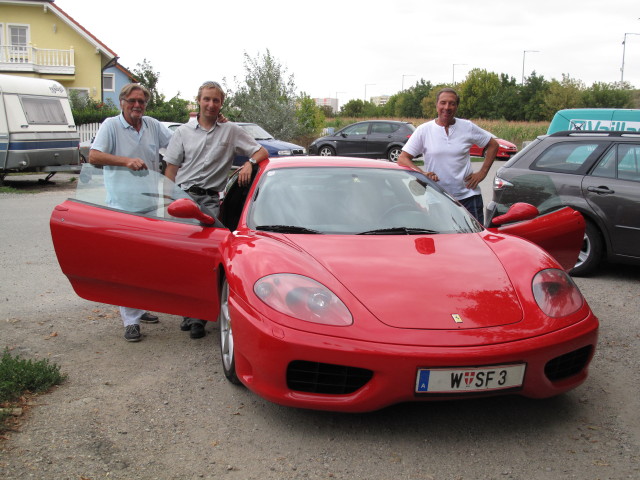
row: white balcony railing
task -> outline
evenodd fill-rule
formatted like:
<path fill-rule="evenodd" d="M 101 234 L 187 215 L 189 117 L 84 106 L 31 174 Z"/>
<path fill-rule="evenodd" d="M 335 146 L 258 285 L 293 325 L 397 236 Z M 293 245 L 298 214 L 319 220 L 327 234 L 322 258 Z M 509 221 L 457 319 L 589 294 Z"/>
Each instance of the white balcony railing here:
<path fill-rule="evenodd" d="M 74 50 L 42 49 L 30 46 L 20 46 L 0 45 L 0 71 L 23 72 L 29 72 L 49 74 L 66 74 L 71 75 L 75 74 Z"/>

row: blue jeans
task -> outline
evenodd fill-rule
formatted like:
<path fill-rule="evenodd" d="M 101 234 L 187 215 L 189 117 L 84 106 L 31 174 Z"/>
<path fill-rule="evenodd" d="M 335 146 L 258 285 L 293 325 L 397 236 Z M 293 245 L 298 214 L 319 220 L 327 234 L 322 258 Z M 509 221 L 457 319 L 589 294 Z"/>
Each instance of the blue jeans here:
<path fill-rule="evenodd" d="M 483 200 L 481 195 L 475 195 L 458 201 L 480 222 L 480 224 L 484 225 Z"/>

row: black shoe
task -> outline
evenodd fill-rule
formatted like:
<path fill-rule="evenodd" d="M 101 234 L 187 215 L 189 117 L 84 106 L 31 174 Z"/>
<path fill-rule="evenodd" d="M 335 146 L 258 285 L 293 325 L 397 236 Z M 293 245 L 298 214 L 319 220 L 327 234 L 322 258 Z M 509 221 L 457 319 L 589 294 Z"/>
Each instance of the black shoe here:
<path fill-rule="evenodd" d="M 196 339 L 204 337 L 206 333 L 203 325 L 199 323 L 193 323 L 190 328 L 190 336 L 192 339 Z"/>
<path fill-rule="evenodd" d="M 191 328 L 191 326 L 189 322 L 189 317 L 184 317 L 182 323 L 181 321 L 180 330 L 183 331 L 189 331 Z"/>
<path fill-rule="evenodd" d="M 130 342 L 137 342 L 141 340 L 140 326 L 138 325 L 129 325 L 125 327 L 125 332 L 124 336 L 125 340 L 126 340 Z"/>
<path fill-rule="evenodd" d="M 146 312 L 141 316 L 140 321 L 144 323 L 159 323 L 159 317 L 148 312 Z"/>

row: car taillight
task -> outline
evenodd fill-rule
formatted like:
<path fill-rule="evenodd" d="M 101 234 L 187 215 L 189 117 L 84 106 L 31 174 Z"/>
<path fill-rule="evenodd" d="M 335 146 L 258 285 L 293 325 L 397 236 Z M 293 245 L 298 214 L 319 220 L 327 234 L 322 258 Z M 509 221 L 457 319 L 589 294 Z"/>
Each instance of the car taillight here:
<path fill-rule="evenodd" d="M 513 184 L 496 176 L 494 179 L 494 183 L 493 188 L 495 190 L 501 190 L 506 187 L 511 187 L 514 185 Z"/>
<path fill-rule="evenodd" d="M 564 317 L 574 313 L 582 307 L 584 301 L 583 297 L 578 288 L 566 272 L 558 269 L 546 269 L 537 273 L 534 278 L 532 284 L 532 289 L 534 297 L 538 305 L 544 313 L 551 317 L 555 318 Z"/>

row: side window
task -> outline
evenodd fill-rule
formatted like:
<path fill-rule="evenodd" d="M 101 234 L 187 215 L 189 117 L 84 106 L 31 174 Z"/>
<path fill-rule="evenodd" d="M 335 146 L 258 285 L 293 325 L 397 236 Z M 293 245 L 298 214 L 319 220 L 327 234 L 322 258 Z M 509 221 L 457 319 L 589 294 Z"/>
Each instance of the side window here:
<path fill-rule="evenodd" d="M 593 176 L 611 178 L 616 178 L 616 148 L 612 148 L 607 152 L 595 168 L 592 173 Z"/>
<path fill-rule="evenodd" d="M 640 145 L 626 144 L 618 145 L 618 178 L 628 180 L 640 181 Z"/>
<path fill-rule="evenodd" d="M 385 123 L 373 123 L 372 126 L 371 133 L 375 133 L 388 134 L 395 132 L 400 126 L 399 124 Z"/>
<path fill-rule="evenodd" d="M 366 135 L 367 133 L 369 124 L 367 123 L 363 123 L 361 124 L 357 124 L 352 126 L 345 129 L 343 133 L 344 133 L 348 136 L 353 136 Z"/>
<path fill-rule="evenodd" d="M 76 200 L 98 206 L 147 217 L 174 220 L 183 223 L 199 224 L 198 220 L 177 218 L 170 215 L 167 210 L 168 206 L 175 200 L 181 198 L 190 198 L 189 195 L 163 175 L 151 170 L 132 171 L 125 167 L 109 167 L 101 168 L 85 163 L 82 167 L 75 193 Z"/>
<path fill-rule="evenodd" d="M 534 163 L 531 167 L 534 169 L 570 173 L 577 173 L 580 171 L 585 171 L 583 167 L 587 167 L 591 156 L 595 154 L 596 150 L 602 145 L 595 143 L 570 142 L 565 142 L 561 143 L 557 143 L 548 148 Z"/>
<path fill-rule="evenodd" d="M 54 98 L 31 96 L 20 96 L 20 98 L 25 116 L 29 124 L 62 125 L 68 124 L 60 99 Z"/>

